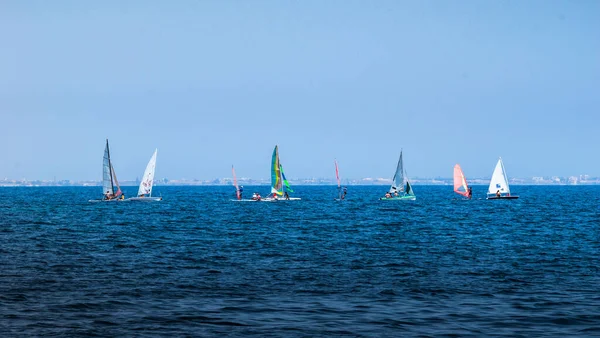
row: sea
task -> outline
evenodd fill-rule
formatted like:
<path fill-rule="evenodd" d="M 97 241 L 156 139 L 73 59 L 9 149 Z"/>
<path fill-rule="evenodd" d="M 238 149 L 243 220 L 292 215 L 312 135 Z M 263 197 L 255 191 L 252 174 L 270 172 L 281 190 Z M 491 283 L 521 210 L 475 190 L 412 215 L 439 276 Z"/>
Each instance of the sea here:
<path fill-rule="evenodd" d="M 0 337 L 96 337 L 207 337 L 218 336 L 299 337 L 500 337 L 600 337 L 600 186 L 512 186 L 512 194 L 521 196 L 516 200 L 485 200 L 486 186 L 473 186 L 473 200 L 466 200 L 453 193 L 451 186 L 414 186 L 417 201 L 379 201 L 387 186 L 349 186 L 346 200 L 336 202 L 337 186 L 296 186 L 292 197 L 302 197 L 302 201 L 238 202 L 233 187 L 217 186 L 179 187 L 158 185 L 152 193 L 164 196 L 161 202 L 126 202 L 92 203 L 87 200 L 101 198 L 100 187 L 58 187 L 0 188 Z M 269 186 L 245 187 L 245 199 L 255 191 L 267 195 Z M 123 187 L 128 197 L 136 194 L 137 187 Z"/>

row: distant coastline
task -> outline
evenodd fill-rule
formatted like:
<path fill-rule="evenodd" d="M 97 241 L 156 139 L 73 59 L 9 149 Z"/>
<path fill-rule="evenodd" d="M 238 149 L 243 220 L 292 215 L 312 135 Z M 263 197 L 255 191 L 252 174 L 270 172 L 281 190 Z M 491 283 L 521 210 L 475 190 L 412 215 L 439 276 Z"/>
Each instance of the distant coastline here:
<path fill-rule="evenodd" d="M 600 185 L 600 177 L 591 177 L 588 175 L 578 175 L 580 176 L 560 177 L 555 176 L 548 177 L 514 178 L 508 181 L 512 185 Z M 39 187 L 46 186 L 50 187 L 65 186 L 81 187 L 88 186 L 101 186 L 101 181 L 50 180 L 30 180 L 24 179 L 20 180 L 4 179 L 0 181 L 0 187 Z M 191 179 L 181 179 L 171 180 L 164 178 L 155 180 L 154 186 L 222 186 L 233 185 L 232 178 L 218 178 L 209 180 Z M 360 179 L 351 179 L 343 180 L 342 185 L 359 186 L 379 185 L 383 186 L 391 184 L 391 179 L 387 178 L 362 178 Z M 337 185 L 335 179 L 325 178 L 299 178 L 289 180 L 292 185 Z M 417 178 L 411 178 L 412 185 L 453 185 L 453 178 Z M 238 178 L 238 185 L 257 186 L 270 186 L 270 179 L 264 179 Z M 475 178 L 467 181 L 471 185 L 488 185 L 490 180 L 487 178 Z M 140 181 L 134 180 L 121 181 L 121 186 L 138 186 Z"/>

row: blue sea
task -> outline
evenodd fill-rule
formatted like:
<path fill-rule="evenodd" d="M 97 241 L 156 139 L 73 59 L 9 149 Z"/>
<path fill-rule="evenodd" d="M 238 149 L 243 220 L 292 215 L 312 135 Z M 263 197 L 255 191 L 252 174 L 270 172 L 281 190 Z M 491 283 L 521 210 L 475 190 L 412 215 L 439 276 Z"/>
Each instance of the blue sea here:
<path fill-rule="evenodd" d="M 474 200 L 462 200 L 447 186 L 414 186 L 417 201 L 379 201 L 387 186 L 350 186 L 346 201 L 335 201 L 336 186 L 297 186 L 294 195 L 303 201 L 261 203 L 232 201 L 235 194 L 232 187 L 155 187 L 154 194 L 164 196 L 163 202 L 91 203 L 87 200 L 102 197 L 100 187 L 58 188 L 0 188 L 0 337 L 60 336 L 226 336 L 315 337 L 486 336 L 531 337 L 600 336 L 600 186 L 512 186 L 513 193 L 522 196 L 517 200 L 485 200 L 486 186 L 473 186 Z M 265 195 L 270 187 L 245 187 L 246 198 L 255 190 Z M 134 187 L 123 188 L 129 197 L 138 190 Z"/>

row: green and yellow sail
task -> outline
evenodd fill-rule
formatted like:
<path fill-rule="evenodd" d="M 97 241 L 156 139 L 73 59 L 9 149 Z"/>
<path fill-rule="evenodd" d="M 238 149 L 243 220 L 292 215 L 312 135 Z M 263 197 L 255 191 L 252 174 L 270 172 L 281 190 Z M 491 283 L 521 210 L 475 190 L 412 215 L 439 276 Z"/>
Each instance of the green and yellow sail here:
<path fill-rule="evenodd" d="M 275 146 L 272 157 L 271 176 L 271 192 L 280 196 L 283 195 L 283 184 L 282 180 L 281 169 L 278 153 L 278 146 Z"/>

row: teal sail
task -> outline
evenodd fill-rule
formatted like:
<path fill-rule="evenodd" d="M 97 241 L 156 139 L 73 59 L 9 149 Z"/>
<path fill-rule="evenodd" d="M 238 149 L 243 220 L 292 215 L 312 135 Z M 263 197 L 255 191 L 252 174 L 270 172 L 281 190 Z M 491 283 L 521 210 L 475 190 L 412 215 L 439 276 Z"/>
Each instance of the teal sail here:
<path fill-rule="evenodd" d="M 291 188 L 288 181 L 287 180 L 284 173 L 282 165 L 280 165 L 280 168 L 282 179 L 286 189 L 286 191 L 290 192 L 294 192 Z"/>

